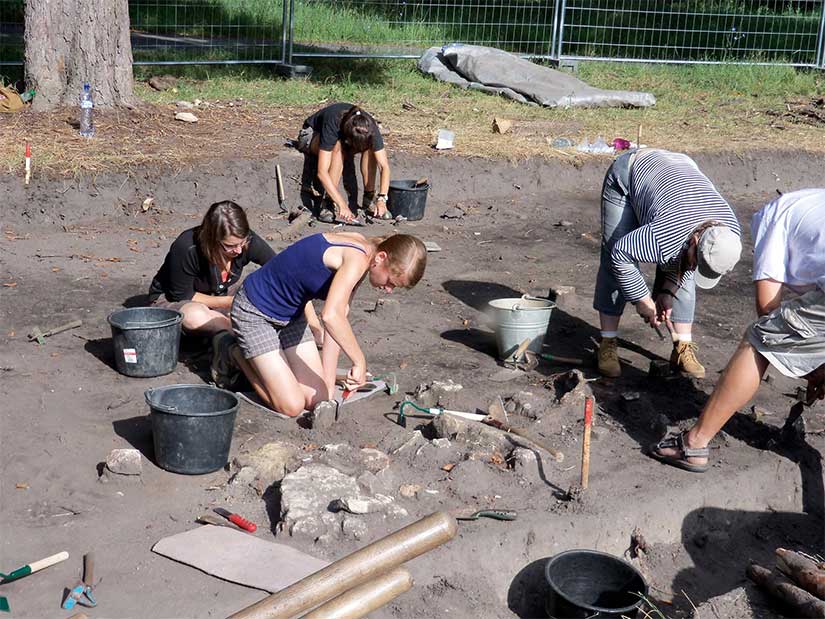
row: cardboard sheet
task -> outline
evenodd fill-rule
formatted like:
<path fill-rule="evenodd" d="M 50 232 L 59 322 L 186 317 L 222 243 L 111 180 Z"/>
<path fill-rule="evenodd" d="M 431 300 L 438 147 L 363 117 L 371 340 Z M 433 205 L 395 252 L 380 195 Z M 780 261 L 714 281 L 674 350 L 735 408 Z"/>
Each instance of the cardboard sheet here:
<path fill-rule="evenodd" d="M 274 593 L 327 566 L 328 562 L 316 558 L 284 545 L 260 539 L 251 534 L 224 526 L 202 525 L 195 529 L 161 539 L 152 547 L 153 552 L 196 568 L 208 574 L 231 582 Z"/>

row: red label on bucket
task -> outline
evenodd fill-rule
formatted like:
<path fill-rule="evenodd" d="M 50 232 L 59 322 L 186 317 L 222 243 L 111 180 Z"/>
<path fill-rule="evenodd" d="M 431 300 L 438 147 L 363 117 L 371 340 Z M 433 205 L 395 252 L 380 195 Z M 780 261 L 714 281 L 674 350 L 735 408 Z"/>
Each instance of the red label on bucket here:
<path fill-rule="evenodd" d="M 137 363 L 137 358 L 136 349 L 123 349 L 124 359 L 126 363 L 135 364 Z"/>

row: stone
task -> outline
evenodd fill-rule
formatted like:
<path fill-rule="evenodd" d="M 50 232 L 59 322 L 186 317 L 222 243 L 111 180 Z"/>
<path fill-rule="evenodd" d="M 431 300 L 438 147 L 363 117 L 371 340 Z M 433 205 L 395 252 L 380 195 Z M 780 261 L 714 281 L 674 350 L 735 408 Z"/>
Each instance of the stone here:
<path fill-rule="evenodd" d="M 142 460 L 140 452 L 136 449 L 113 449 L 106 459 L 106 467 L 110 472 L 121 475 L 140 475 L 142 472 Z"/>
<path fill-rule="evenodd" d="M 431 442 L 436 448 L 441 449 L 450 448 L 451 444 L 450 440 L 446 438 L 436 438 Z"/>
<path fill-rule="evenodd" d="M 256 473 L 256 478 L 262 488 L 267 488 L 273 484 L 281 481 L 287 473 L 299 463 L 300 452 L 299 448 L 291 443 L 277 441 L 268 443 L 254 451 L 240 454 L 233 459 L 232 469 L 252 468 Z"/>
<path fill-rule="evenodd" d="M 505 411 L 509 414 L 525 417 L 535 420 L 542 416 L 546 409 L 547 398 L 539 398 L 534 393 L 525 391 L 520 391 L 508 396 L 504 399 Z"/>
<path fill-rule="evenodd" d="M 465 430 L 467 424 L 454 415 L 437 415 L 433 420 L 430 425 L 437 439 L 442 439 L 453 440 Z"/>
<path fill-rule="evenodd" d="M 391 482 L 386 474 L 386 471 L 376 474 L 365 470 L 357 479 L 358 485 L 364 494 L 370 495 L 381 494 L 387 494 L 390 492 Z"/>
<path fill-rule="evenodd" d="M 148 80 L 148 84 L 154 89 L 159 91 L 163 91 L 175 88 L 179 80 L 175 77 L 169 74 L 161 76 L 153 76 Z"/>
<path fill-rule="evenodd" d="M 357 496 L 359 495 L 351 496 L 341 497 L 331 502 L 329 507 L 333 511 L 345 511 L 351 514 L 364 514 L 384 512 L 394 501 L 394 497 L 387 495 L 377 494 L 372 497 Z"/>
<path fill-rule="evenodd" d="M 189 112 L 177 112 L 174 118 L 176 120 L 188 123 L 197 123 L 199 119 L 193 113 Z"/>
<path fill-rule="evenodd" d="M 415 498 L 420 491 L 422 490 L 422 486 L 418 484 L 403 484 L 398 488 L 399 495 L 405 498 Z"/>
<path fill-rule="evenodd" d="M 414 396 L 419 405 L 426 407 L 439 407 L 449 408 L 455 397 L 464 387 L 460 384 L 449 379 L 446 381 L 433 381 L 429 384 L 425 383 L 419 385 L 414 392 Z"/>
<path fill-rule="evenodd" d="M 229 483 L 232 486 L 236 486 L 245 487 L 252 486 L 257 478 L 257 472 L 252 466 L 244 466 L 230 478 Z"/>
<path fill-rule="evenodd" d="M 665 360 L 651 360 L 648 370 L 648 377 L 659 378 L 666 377 L 671 375 L 671 370 L 669 361 Z"/>
<path fill-rule="evenodd" d="M 513 124 L 512 120 L 496 117 L 495 116 L 493 123 L 493 133 L 505 134 L 512 128 Z"/>
<path fill-rule="evenodd" d="M 315 430 L 325 430 L 331 428 L 337 420 L 338 410 L 338 404 L 333 400 L 329 400 L 318 403 L 315 407 L 307 416 L 307 420 L 311 428 Z"/>
<path fill-rule="evenodd" d="M 537 455 L 533 450 L 520 447 L 516 447 L 511 453 L 508 459 L 510 462 L 514 470 L 520 470 L 531 467 L 535 467 L 538 459 Z"/>
<path fill-rule="evenodd" d="M 411 453 L 412 452 L 417 453 L 422 447 L 430 445 L 429 441 L 427 441 L 419 430 L 414 430 L 401 444 L 394 447 L 390 450 L 391 454 Z"/>
<path fill-rule="evenodd" d="M 183 100 L 176 102 L 176 107 L 181 110 L 189 110 L 194 109 L 195 105 L 193 103 Z"/>
<path fill-rule="evenodd" d="M 458 207 L 455 206 L 448 209 L 443 213 L 442 213 L 441 217 L 445 219 L 460 219 L 464 217 L 465 211 Z"/>
<path fill-rule="evenodd" d="M 358 453 L 361 463 L 368 472 L 377 473 L 389 467 L 390 463 L 390 459 L 387 454 L 377 449 L 371 448 L 362 448 Z"/>
<path fill-rule="evenodd" d="M 320 463 L 311 463 L 305 465 L 295 472 L 287 474 L 283 479 L 280 486 L 281 498 L 281 514 L 282 526 L 292 535 L 298 534 L 315 538 L 330 530 L 328 524 L 337 525 L 337 518 L 328 512 L 328 508 L 333 501 L 343 496 L 360 496 L 358 484 L 353 477 L 346 475 L 331 467 Z M 327 519 L 322 519 L 321 514 L 332 516 L 331 524 Z"/>
<path fill-rule="evenodd" d="M 557 306 L 563 308 L 570 307 L 576 296 L 576 288 L 573 286 L 561 285 L 550 288 L 548 296 Z M 570 222 L 559 222 L 562 224 Z"/>
<path fill-rule="evenodd" d="M 349 515 L 345 515 L 341 522 L 341 529 L 344 536 L 351 539 L 360 540 L 364 538 L 369 530 L 363 519 L 357 518 Z"/>

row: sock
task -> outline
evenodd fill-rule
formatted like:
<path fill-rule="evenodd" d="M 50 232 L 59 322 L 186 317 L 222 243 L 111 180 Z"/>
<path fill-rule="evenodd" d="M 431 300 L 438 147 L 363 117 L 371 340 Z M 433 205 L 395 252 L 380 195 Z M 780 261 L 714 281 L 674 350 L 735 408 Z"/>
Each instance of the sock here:
<path fill-rule="evenodd" d="M 601 331 L 601 337 L 602 339 L 609 338 L 616 338 L 619 332 L 615 331 Z"/>
<path fill-rule="evenodd" d="M 692 340 L 692 334 L 683 334 L 675 333 L 676 341 L 685 342 L 691 342 Z"/>

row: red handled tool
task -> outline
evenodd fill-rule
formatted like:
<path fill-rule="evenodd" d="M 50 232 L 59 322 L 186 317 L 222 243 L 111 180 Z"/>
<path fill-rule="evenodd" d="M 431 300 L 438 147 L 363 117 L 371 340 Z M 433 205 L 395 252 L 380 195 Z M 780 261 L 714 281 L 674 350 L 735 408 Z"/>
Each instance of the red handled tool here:
<path fill-rule="evenodd" d="M 255 532 L 257 528 L 256 524 L 248 520 L 237 514 L 232 513 L 225 509 L 216 507 L 213 511 L 227 519 L 234 524 L 243 529 L 249 532 Z"/>

